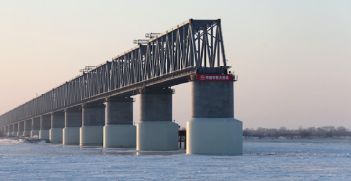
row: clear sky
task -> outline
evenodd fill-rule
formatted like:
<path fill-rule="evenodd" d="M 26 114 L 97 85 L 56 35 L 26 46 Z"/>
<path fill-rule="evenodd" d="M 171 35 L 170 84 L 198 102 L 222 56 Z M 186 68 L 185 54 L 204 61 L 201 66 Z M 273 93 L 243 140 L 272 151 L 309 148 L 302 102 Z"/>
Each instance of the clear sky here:
<path fill-rule="evenodd" d="M 97 65 L 135 46 L 131 41 L 143 37 L 146 32 L 162 32 L 188 19 L 222 19 L 222 25 L 226 55 L 229 64 L 239 79 L 235 84 L 235 117 L 244 122 L 244 128 L 270 127 L 277 128 L 284 126 L 291 128 L 334 125 L 351 128 L 351 1 L 347 0 L 240 0 L 213 1 L 205 0 L 150 1 L 140 0 L 136 1 L 90 0 L 55 1 L 39 0 L 0 0 L 0 114 L 12 109 L 78 75 L 80 69 L 88 65 Z M 184 128 L 191 115 L 191 85 L 188 83 L 174 87 L 176 91 L 173 97 L 173 118 Z M 134 122 L 139 122 L 139 96 L 135 96 L 134 113 Z"/>

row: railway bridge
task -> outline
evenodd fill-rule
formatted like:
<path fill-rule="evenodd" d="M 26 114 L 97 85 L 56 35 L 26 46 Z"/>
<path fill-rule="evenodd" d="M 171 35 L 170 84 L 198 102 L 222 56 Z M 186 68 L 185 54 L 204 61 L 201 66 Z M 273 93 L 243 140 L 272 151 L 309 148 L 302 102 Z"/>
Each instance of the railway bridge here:
<path fill-rule="evenodd" d="M 0 129 L 7 136 L 37 136 L 41 139 L 48 139 L 52 143 L 68 145 L 115 147 L 134 147 L 138 150 L 144 150 L 165 151 L 178 149 L 178 125 L 172 121 L 172 96 L 175 92 L 171 87 L 183 83 L 192 82 L 192 116 L 187 123 L 187 154 L 242 155 L 242 122 L 234 119 L 234 105 L 233 84 L 236 80 L 234 75 L 230 73 L 226 60 L 223 38 L 220 19 L 214 20 L 196 20 L 190 19 L 164 32 L 151 37 L 133 48 L 97 66 L 37 97 L 5 113 L 0 116 Z M 140 93 L 140 111 L 141 116 L 139 124 L 133 126 L 133 100 L 132 96 Z"/>

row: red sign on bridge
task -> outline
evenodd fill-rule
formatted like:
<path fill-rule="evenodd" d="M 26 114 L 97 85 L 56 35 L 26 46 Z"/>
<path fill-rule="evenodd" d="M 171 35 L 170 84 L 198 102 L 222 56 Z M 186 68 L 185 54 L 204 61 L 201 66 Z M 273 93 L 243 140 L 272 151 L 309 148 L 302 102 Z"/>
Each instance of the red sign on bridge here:
<path fill-rule="evenodd" d="M 222 75 L 216 74 L 197 74 L 196 76 L 196 80 L 199 81 L 233 81 L 233 75 L 229 74 Z"/>

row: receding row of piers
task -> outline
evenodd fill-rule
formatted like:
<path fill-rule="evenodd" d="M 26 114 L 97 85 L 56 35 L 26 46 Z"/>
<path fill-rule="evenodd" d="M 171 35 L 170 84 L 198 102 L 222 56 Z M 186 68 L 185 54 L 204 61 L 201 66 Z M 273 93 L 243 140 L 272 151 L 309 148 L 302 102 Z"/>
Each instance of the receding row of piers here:
<path fill-rule="evenodd" d="M 175 91 L 170 88 L 148 88 L 140 91 L 141 96 L 140 113 L 140 123 L 135 126 L 133 123 L 133 98 L 129 97 L 109 97 L 102 101 L 88 103 L 32 118 L 1 127 L 1 131 L 8 136 L 18 136 L 33 137 L 37 136 L 40 139 L 50 140 L 50 143 L 55 143 L 67 145 L 94 146 L 102 146 L 106 148 L 131 148 L 136 147 L 137 150 L 154 151 L 166 151 L 178 149 L 178 125 L 172 121 L 172 95 Z M 202 154 L 214 154 L 237 155 L 242 154 L 242 123 L 234 118 L 233 91 L 233 82 L 209 82 L 193 81 L 192 94 L 192 119 L 187 122 L 187 153 Z"/>

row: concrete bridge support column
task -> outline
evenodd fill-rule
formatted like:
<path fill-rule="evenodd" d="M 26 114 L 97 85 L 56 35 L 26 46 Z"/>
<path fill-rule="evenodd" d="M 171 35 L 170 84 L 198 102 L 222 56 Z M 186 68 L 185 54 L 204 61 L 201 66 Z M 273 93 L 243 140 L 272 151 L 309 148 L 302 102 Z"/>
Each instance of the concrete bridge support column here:
<path fill-rule="evenodd" d="M 13 128 L 13 124 L 12 124 L 8 126 L 8 136 L 11 137 L 12 136 Z"/>
<path fill-rule="evenodd" d="M 104 128 L 103 143 L 103 148 L 131 148 L 136 146 L 136 128 L 133 124 L 133 98 L 127 97 L 111 97 L 106 99 L 106 113 L 105 115 L 106 119 Z"/>
<path fill-rule="evenodd" d="M 38 118 L 33 118 L 32 121 L 32 126 L 31 137 L 33 138 L 34 136 L 38 136 L 39 139 L 40 122 L 40 117 L 36 117 Z"/>
<path fill-rule="evenodd" d="M 12 137 L 17 136 L 17 132 L 15 135 L 15 124 L 12 124 L 11 129 L 11 136 L 14 136 Z"/>
<path fill-rule="evenodd" d="M 17 138 L 18 134 L 18 124 L 20 123 L 14 123 L 13 126 L 13 131 L 12 136 L 16 136 Z"/>
<path fill-rule="evenodd" d="M 12 124 L 11 127 L 10 132 L 11 130 L 11 136 L 18 136 L 16 135 L 18 134 L 15 135 L 14 131 L 15 129 L 15 124 Z"/>
<path fill-rule="evenodd" d="M 39 135 L 39 139 L 43 139 L 48 140 L 50 139 L 51 120 L 51 114 L 46 115 L 40 116 L 40 126 Z"/>
<path fill-rule="evenodd" d="M 80 143 L 80 128 L 82 125 L 82 108 L 80 107 L 76 107 L 74 108 L 69 108 L 65 110 L 65 127 L 63 130 L 63 144 L 66 145 L 79 145 Z"/>
<path fill-rule="evenodd" d="M 18 135 L 17 136 L 19 137 L 24 135 L 24 121 L 20 121 L 18 124 Z"/>
<path fill-rule="evenodd" d="M 7 136 L 7 126 L 3 126 L 3 135 L 6 136 Z"/>
<path fill-rule="evenodd" d="M 80 146 L 103 146 L 103 128 L 105 121 L 105 105 L 101 103 L 89 103 L 87 104 L 83 104 L 82 109 L 82 126 L 80 129 Z"/>
<path fill-rule="evenodd" d="M 13 130 L 15 129 L 15 124 L 11 124 L 10 127 L 10 136 L 16 136 L 13 134 Z"/>
<path fill-rule="evenodd" d="M 63 134 L 63 130 L 65 122 L 65 113 L 62 111 L 58 112 L 55 112 L 51 114 L 51 123 L 50 136 L 50 143 L 62 143 Z"/>
<path fill-rule="evenodd" d="M 25 120 L 24 123 L 24 129 L 23 136 L 25 137 L 29 137 L 31 132 L 32 125 L 32 121 L 30 118 L 29 120 Z"/>
<path fill-rule="evenodd" d="M 137 150 L 156 151 L 160 151 L 177 150 L 178 136 L 178 125 L 172 121 L 172 99 L 173 89 L 167 88 L 151 88 L 142 90 L 141 95 L 141 118 L 140 122 L 137 126 Z"/>
<path fill-rule="evenodd" d="M 8 125 L 6 126 L 5 127 L 5 136 L 9 137 L 9 125 Z"/>
<path fill-rule="evenodd" d="M 10 125 L 7 125 L 6 128 L 6 136 L 9 137 L 10 137 Z"/>
<path fill-rule="evenodd" d="M 234 119 L 234 108 L 233 81 L 192 81 L 192 119 L 187 122 L 187 150 L 187 154 L 223 155 L 242 155 L 242 122 Z"/>

